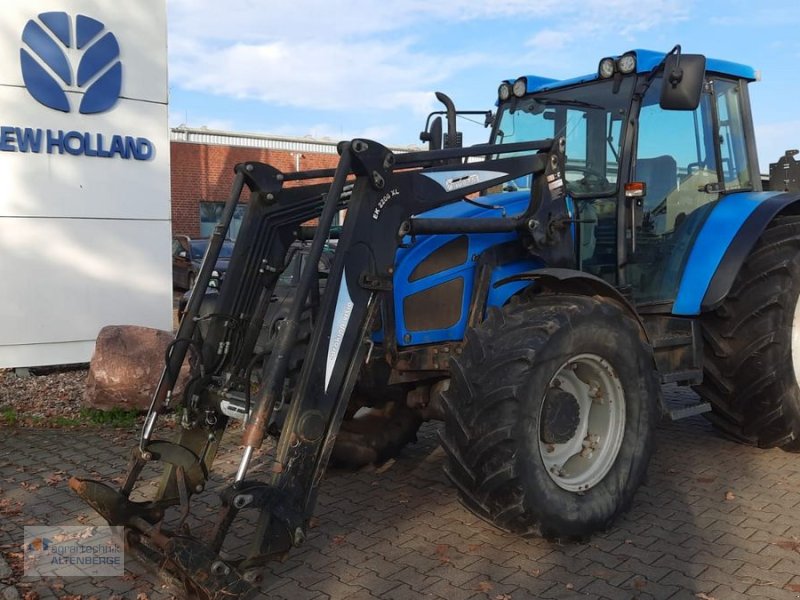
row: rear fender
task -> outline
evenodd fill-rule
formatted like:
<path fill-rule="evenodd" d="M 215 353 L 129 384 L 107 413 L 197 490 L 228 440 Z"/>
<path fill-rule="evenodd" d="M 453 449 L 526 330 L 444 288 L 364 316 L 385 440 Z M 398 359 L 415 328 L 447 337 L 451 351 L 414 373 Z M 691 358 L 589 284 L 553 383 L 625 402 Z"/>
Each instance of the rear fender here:
<path fill-rule="evenodd" d="M 745 192 L 727 195 L 712 212 L 697 237 L 682 274 L 680 284 L 672 312 L 676 315 L 691 316 L 716 309 L 727 297 L 740 270 L 759 238 L 776 216 L 783 213 L 800 211 L 800 194 L 783 192 Z"/>

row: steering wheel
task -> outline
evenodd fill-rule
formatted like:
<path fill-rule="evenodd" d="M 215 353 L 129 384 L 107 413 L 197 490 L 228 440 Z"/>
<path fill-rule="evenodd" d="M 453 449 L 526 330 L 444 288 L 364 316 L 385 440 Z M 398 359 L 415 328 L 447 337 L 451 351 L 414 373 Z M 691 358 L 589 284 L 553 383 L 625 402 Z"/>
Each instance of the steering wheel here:
<path fill-rule="evenodd" d="M 573 191 L 582 192 L 603 191 L 607 189 L 609 183 L 604 172 L 591 167 L 580 167 L 572 165 L 565 167 L 565 173 L 576 172 L 582 175 L 581 179 L 574 180 L 569 177 L 565 177 L 568 188 Z"/>

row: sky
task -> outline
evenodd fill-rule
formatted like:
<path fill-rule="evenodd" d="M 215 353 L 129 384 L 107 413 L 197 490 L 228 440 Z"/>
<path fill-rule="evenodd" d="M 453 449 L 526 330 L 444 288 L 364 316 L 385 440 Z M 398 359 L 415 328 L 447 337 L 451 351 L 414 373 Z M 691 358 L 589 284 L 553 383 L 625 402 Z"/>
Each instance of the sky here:
<path fill-rule="evenodd" d="M 762 173 L 788 149 L 800 147 L 800 11 L 794 2 L 733 0 L 371 0 L 177 0 L 168 0 L 169 36 L 170 125 L 336 140 L 366 137 L 391 146 L 417 145 L 428 112 L 441 109 L 433 93 L 440 90 L 452 97 L 458 109 L 483 110 L 493 109 L 499 82 L 526 74 L 565 79 L 594 72 L 600 59 L 639 47 L 666 52 L 678 43 L 684 51 L 751 65 L 762 74 L 750 89 Z M 467 122 L 463 127 L 467 144 L 486 141 L 489 131 Z"/>

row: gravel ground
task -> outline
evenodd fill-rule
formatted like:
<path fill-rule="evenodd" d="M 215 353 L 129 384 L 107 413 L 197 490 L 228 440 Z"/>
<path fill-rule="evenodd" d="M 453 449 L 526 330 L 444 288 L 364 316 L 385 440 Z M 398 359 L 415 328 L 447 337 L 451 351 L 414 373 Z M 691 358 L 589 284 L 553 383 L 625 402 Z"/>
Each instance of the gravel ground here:
<path fill-rule="evenodd" d="M 88 368 L 83 366 L 78 368 L 70 367 L 35 370 L 28 376 L 18 377 L 12 369 L 0 370 L 0 422 L 22 426 L 35 426 L 39 427 L 56 426 L 69 426 L 71 421 L 82 421 L 83 397 Z"/>

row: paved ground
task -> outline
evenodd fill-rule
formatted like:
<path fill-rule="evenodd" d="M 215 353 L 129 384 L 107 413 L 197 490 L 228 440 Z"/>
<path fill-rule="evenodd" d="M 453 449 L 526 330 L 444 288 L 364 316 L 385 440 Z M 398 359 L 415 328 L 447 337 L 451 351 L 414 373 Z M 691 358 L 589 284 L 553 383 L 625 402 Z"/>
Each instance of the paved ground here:
<path fill-rule="evenodd" d="M 442 473 L 443 453 L 436 447 L 435 426 L 424 427 L 419 442 L 383 472 L 329 472 L 321 490 L 316 523 L 304 547 L 268 569 L 264 597 L 295 599 L 412 599 L 421 598 L 515 600 L 530 598 L 693 598 L 725 600 L 740 598 L 800 599 L 800 456 L 743 447 L 720 438 L 699 418 L 659 427 L 657 452 L 650 470 L 649 482 L 639 491 L 633 509 L 607 534 L 595 536 L 589 544 L 557 546 L 538 539 L 523 539 L 494 530 L 461 507 Z M 0 548 L 8 554 L 21 546 L 23 525 L 103 523 L 69 493 L 63 473 L 114 477 L 122 473 L 131 437 L 127 434 L 24 430 L 9 430 L 0 439 L 0 505 L 6 511 L 0 534 Z M 128 557 L 129 574 L 125 578 L 16 581 L 21 593 L 36 591 L 41 599 L 57 597 L 108 598 L 114 593 L 125 598 L 158 600 L 172 597 L 157 579 Z M 234 469 L 236 448 L 232 446 L 220 459 L 226 473 Z"/>

